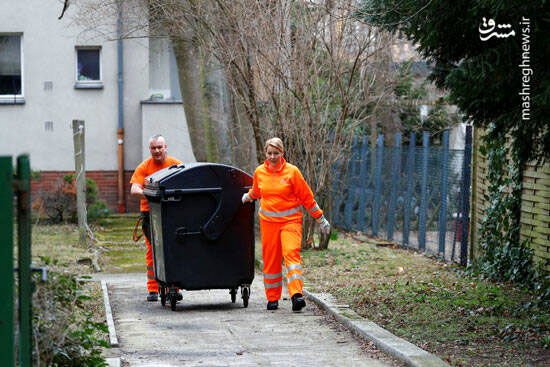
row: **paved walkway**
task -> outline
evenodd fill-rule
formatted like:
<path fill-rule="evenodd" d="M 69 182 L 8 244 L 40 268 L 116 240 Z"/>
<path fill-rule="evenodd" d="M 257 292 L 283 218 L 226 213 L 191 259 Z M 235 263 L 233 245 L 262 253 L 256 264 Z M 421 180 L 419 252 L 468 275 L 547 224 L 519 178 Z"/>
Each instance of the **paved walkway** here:
<path fill-rule="evenodd" d="M 171 311 L 169 306 L 162 307 L 160 302 L 145 302 L 145 274 L 138 274 L 96 274 L 93 278 L 107 282 L 119 346 L 108 351 L 108 355 L 121 358 L 125 365 L 145 367 L 154 366 L 326 366 L 396 366 L 390 360 L 378 360 L 375 353 L 364 350 L 359 342 L 346 331 L 340 331 L 328 325 L 325 319 L 311 303 L 300 313 L 292 313 L 289 299 L 280 302 L 278 311 L 265 310 L 266 301 L 261 278 L 257 273 L 253 284 L 248 308 L 243 308 L 239 294 L 235 304 L 231 303 L 228 290 L 195 291 L 184 292 L 184 299 L 178 303 L 176 311 Z"/>

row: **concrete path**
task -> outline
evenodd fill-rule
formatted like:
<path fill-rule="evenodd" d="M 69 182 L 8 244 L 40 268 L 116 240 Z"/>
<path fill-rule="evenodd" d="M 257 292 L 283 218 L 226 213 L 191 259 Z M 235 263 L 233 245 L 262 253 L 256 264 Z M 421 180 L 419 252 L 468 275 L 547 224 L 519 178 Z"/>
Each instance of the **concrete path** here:
<path fill-rule="evenodd" d="M 124 365 L 145 367 L 160 366 L 321 366 L 401 366 L 386 358 L 378 359 L 380 353 L 365 350 L 360 342 L 347 331 L 330 326 L 325 318 L 311 302 L 301 313 L 292 313 L 289 299 L 280 302 L 278 311 L 265 310 L 266 302 L 261 277 L 257 274 L 253 284 L 248 308 L 244 308 L 239 294 L 235 304 L 231 303 L 228 290 L 193 291 L 183 293 L 184 299 L 178 303 L 176 311 L 171 311 L 169 306 L 162 307 L 160 302 L 145 302 L 145 274 L 95 274 L 94 279 L 105 280 L 107 284 L 119 345 L 107 351 L 107 356 L 120 357 Z"/>

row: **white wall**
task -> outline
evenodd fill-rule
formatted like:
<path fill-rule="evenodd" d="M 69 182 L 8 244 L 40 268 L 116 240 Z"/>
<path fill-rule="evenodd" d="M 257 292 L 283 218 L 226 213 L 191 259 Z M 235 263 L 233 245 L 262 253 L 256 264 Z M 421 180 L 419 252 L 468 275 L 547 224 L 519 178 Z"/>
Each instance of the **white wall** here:
<path fill-rule="evenodd" d="M 74 166 L 71 121 L 75 119 L 86 120 L 86 164 L 88 170 L 117 170 L 118 93 L 117 80 L 117 42 L 91 33 L 84 32 L 73 21 L 72 16 L 77 13 L 76 5 L 71 5 L 62 20 L 58 20 L 64 3 L 57 1 L 18 0 L 14 1 L 0 1 L 0 33 L 22 32 L 24 105 L 0 105 L 0 155 L 16 155 L 30 152 L 31 167 L 35 170 L 73 170 Z M 125 139 L 125 169 L 133 170 L 143 158 L 142 145 L 143 139 L 141 101 L 149 98 L 149 43 L 147 38 L 123 40 L 124 48 L 124 117 Z M 75 89 L 76 47 L 85 45 L 101 46 L 101 61 L 103 89 Z M 155 121 L 168 120 L 170 124 L 185 125 L 185 129 L 179 131 L 187 131 L 184 115 L 178 113 Z M 111 38 L 115 33 L 116 19 L 108 20 L 109 28 L 105 29 Z M 51 90 L 44 90 L 45 80 L 54 83 Z M 45 121 L 53 121 L 53 130 L 46 130 Z M 188 156 L 188 152 L 182 152 L 181 156 Z"/>
<path fill-rule="evenodd" d="M 181 103 L 160 102 L 158 103 L 142 103 L 143 126 L 142 159 L 150 158 L 149 147 L 149 138 L 154 135 L 159 134 L 164 136 L 167 143 L 168 155 L 178 159 L 186 163 L 191 162 L 195 162 L 195 158 L 193 154 L 183 107 Z"/>
<path fill-rule="evenodd" d="M 141 100 L 147 99 L 150 95 L 149 90 L 148 39 L 139 39 L 124 40 L 124 116 L 125 138 L 125 169 L 134 170 L 141 161 L 142 149 L 141 150 L 142 131 Z"/>

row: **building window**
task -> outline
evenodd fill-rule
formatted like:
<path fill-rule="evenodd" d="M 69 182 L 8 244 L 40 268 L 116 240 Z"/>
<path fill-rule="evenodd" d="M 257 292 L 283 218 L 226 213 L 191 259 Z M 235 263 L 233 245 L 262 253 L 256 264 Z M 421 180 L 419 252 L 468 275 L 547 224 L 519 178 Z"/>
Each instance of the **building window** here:
<path fill-rule="evenodd" d="M 21 35 L 12 35 L 0 34 L 0 98 L 2 102 L 11 103 L 23 103 L 22 62 L 22 47 L 21 43 L 22 37 Z"/>
<path fill-rule="evenodd" d="M 98 47 L 77 48 L 76 50 L 77 58 L 76 83 L 75 88 L 102 88 L 101 75 L 101 66 L 100 53 L 101 49 Z"/>

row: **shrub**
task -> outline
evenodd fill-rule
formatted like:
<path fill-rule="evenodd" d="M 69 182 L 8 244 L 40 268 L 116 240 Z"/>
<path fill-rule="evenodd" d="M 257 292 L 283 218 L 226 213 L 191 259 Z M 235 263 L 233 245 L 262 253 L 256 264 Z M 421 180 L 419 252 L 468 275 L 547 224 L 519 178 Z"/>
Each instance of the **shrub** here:
<path fill-rule="evenodd" d="M 45 213 L 53 223 L 57 223 L 65 221 L 77 223 L 76 194 L 76 186 L 73 173 L 65 176 L 59 181 L 55 190 L 41 193 L 40 196 L 41 203 Z M 98 193 L 97 185 L 93 179 L 86 178 L 86 196 L 87 218 L 90 222 L 100 218 L 108 216 L 109 212 L 105 201 L 97 199 Z"/>
<path fill-rule="evenodd" d="M 64 367 L 75 366 L 108 366 L 101 355 L 101 349 L 110 347 L 106 340 L 107 328 L 103 320 L 98 320 L 97 311 L 94 320 L 94 314 L 90 309 L 89 301 L 91 297 L 87 294 L 84 281 L 78 280 L 71 274 L 49 271 L 47 283 L 35 282 L 36 290 L 33 295 L 33 332 L 35 345 L 33 358 L 36 365 Z M 51 261 L 46 258 L 41 258 L 48 265 Z"/>

